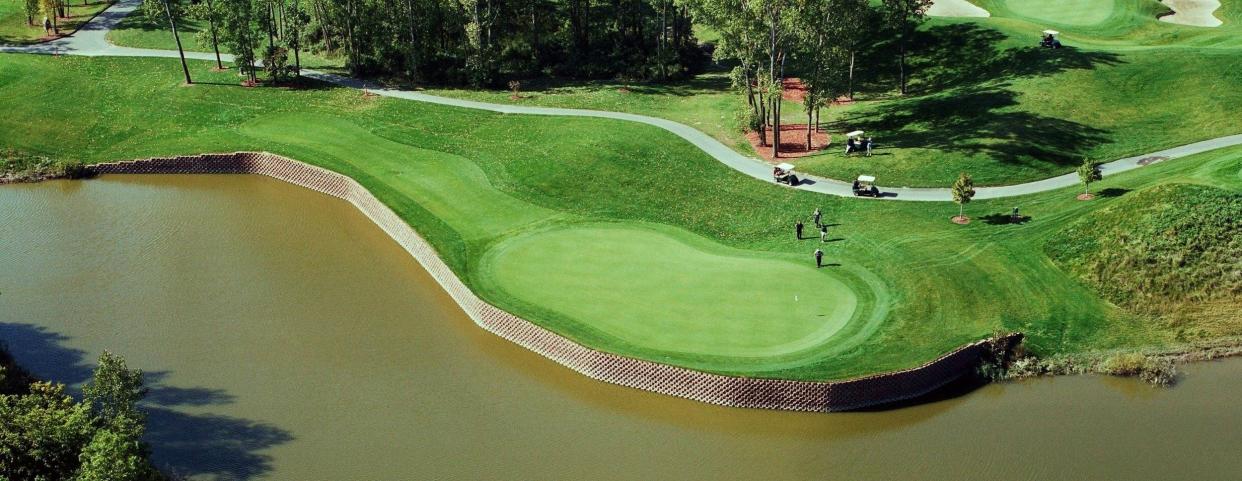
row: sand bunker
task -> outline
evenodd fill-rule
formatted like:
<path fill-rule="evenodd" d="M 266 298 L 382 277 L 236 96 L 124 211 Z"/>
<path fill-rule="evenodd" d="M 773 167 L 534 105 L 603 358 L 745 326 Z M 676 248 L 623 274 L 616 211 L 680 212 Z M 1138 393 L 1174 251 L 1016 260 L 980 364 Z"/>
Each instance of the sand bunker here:
<path fill-rule="evenodd" d="M 1221 4 L 1218 0 L 1161 0 L 1164 4 L 1174 10 L 1173 14 L 1161 16 L 1160 21 L 1184 25 L 1208 27 L 1217 27 L 1223 22 L 1214 16 L 1213 12 L 1219 8 Z"/>
<path fill-rule="evenodd" d="M 945 17 L 989 17 L 990 13 L 986 10 L 973 4 L 966 0 L 935 0 L 933 5 L 927 10 L 926 14 L 930 16 Z"/>

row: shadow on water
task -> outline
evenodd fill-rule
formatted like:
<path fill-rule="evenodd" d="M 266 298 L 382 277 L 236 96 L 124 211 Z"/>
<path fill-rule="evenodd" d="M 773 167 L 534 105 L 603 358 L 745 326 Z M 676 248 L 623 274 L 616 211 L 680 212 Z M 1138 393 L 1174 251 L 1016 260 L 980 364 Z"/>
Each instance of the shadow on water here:
<path fill-rule="evenodd" d="M 235 401 L 235 397 L 224 390 L 201 387 L 186 388 L 168 385 L 169 371 L 156 371 L 145 374 L 150 391 L 142 404 L 148 415 L 147 440 L 153 449 L 155 462 L 162 470 L 184 476 L 205 475 L 228 480 L 254 479 L 271 471 L 271 458 L 260 451 L 292 441 L 292 434 L 278 427 L 256 421 L 212 414 L 189 414 L 176 410 L 181 407 L 201 407 L 226 405 Z M 36 325 L 0 322 L 0 340 L 5 342 L 17 362 L 37 377 L 78 387 L 92 376 L 93 362 L 84 351 L 66 346 L 67 336 Z"/>
<path fill-rule="evenodd" d="M 875 406 L 857 410 L 853 412 L 880 412 L 891 411 L 925 405 L 929 405 L 960 398 L 972 393 L 989 384 L 987 380 L 978 375 L 967 374 L 929 393 L 910 399 Z"/>

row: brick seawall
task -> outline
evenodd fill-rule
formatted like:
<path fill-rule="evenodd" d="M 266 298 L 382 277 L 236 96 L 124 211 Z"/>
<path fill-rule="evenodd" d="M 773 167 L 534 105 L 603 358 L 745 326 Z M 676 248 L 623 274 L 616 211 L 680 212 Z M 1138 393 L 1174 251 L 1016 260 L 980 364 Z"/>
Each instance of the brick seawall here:
<path fill-rule="evenodd" d="M 347 176 L 273 154 L 244 152 L 240 153 L 158 158 L 97 164 L 87 168 L 93 174 L 189 174 L 244 173 L 265 175 L 346 200 L 358 208 L 415 258 L 480 327 L 589 377 L 611 383 L 724 406 L 802 411 L 844 411 L 911 399 L 928 393 L 974 370 L 980 361 L 992 351 L 993 341 L 985 340 L 966 345 L 919 367 L 847 380 L 819 382 L 750 378 L 713 374 L 594 350 L 491 305 L 477 297 L 442 260 L 430 244 L 361 185 Z M 1009 344 L 1018 338 L 1008 338 L 996 342 Z"/>

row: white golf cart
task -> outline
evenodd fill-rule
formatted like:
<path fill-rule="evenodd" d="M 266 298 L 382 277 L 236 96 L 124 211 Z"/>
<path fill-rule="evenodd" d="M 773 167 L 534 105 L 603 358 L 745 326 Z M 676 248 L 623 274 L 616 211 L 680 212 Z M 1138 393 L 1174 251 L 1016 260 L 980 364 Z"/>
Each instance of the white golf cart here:
<path fill-rule="evenodd" d="M 783 183 L 792 186 L 797 186 L 800 182 L 794 171 L 794 165 L 787 163 L 782 163 L 774 166 L 773 173 L 774 181 L 778 183 Z"/>
<path fill-rule="evenodd" d="M 1054 30 L 1043 30 L 1043 37 L 1040 43 L 1040 47 L 1058 49 L 1062 47 L 1062 45 L 1058 38 L 1059 32 Z"/>
<path fill-rule="evenodd" d="M 875 183 L 876 178 L 868 175 L 860 175 L 853 183 L 852 189 L 854 196 L 880 197 L 880 192 Z"/>

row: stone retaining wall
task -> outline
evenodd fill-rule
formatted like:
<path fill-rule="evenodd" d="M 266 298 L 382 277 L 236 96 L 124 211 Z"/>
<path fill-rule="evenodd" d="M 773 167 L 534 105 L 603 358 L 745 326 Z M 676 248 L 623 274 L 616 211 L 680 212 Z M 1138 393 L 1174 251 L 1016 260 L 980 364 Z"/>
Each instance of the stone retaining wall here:
<path fill-rule="evenodd" d="M 346 200 L 358 208 L 418 260 L 478 326 L 594 379 L 635 388 L 726 406 L 804 411 L 842 411 L 905 400 L 926 394 L 972 371 L 981 359 L 990 353 L 993 343 L 987 340 L 966 345 L 920 367 L 842 381 L 818 382 L 749 378 L 714 374 L 607 353 L 586 347 L 489 304 L 477 297 L 447 266 L 432 247 L 390 209 L 354 180 L 344 175 L 269 153 L 236 153 L 149 159 L 99 164 L 88 167 L 93 174 L 175 174 L 248 173 L 269 176 Z M 999 341 L 1007 344 L 1016 341 L 1016 337 Z"/>

